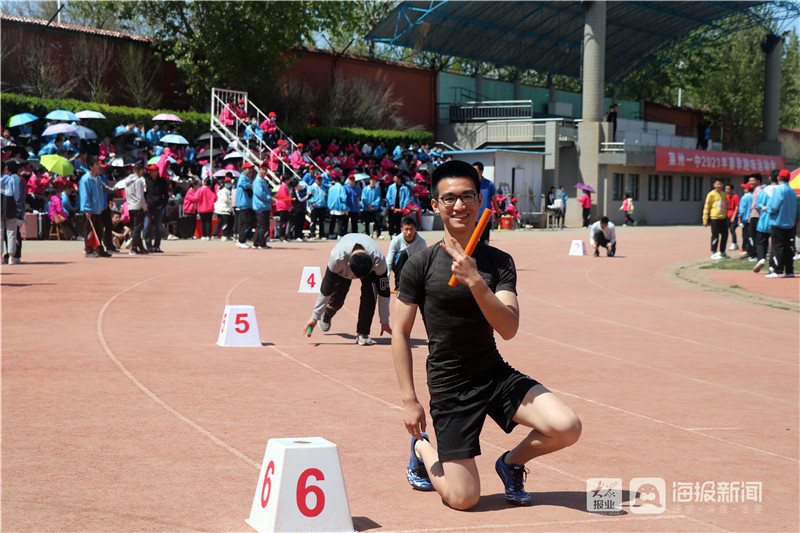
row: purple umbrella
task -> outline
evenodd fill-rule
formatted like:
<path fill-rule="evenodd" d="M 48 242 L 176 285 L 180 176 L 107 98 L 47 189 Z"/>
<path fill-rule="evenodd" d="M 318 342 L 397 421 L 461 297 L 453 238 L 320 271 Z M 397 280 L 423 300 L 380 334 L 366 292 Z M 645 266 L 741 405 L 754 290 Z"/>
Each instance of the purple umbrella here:
<path fill-rule="evenodd" d="M 77 131 L 76 127 L 69 124 L 64 124 L 62 123 L 49 126 L 43 131 L 42 136 L 49 136 L 58 134 L 63 133 L 69 134 L 70 133 L 76 133 Z"/>
<path fill-rule="evenodd" d="M 596 191 L 590 186 L 586 184 L 580 183 L 575 185 L 575 188 L 582 189 L 586 191 L 591 193 L 595 193 Z"/>
<path fill-rule="evenodd" d="M 152 118 L 153 121 L 163 121 L 184 122 L 179 117 L 173 114 L 161 113 Z"/>

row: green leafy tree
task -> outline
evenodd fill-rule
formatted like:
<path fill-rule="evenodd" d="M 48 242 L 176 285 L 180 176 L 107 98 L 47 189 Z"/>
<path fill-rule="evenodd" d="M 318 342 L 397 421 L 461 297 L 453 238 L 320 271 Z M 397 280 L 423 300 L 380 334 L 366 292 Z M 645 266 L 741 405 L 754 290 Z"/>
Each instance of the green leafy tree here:
<path fill-rule="evenodd" d="M 153 31 L 160 39 L 156 45 L 164 59 L 176 62 L 188 94 L 200 105 L 207 99 L 210 88 L 216 86 L 248 91 L 257 94 L 293 61 L 286 53 L 292 46 L 302 42 L 314 33 L 342 24 L 342 20 L 349 20 L 352 14 L 346 2 L 300 1 L 231 2 L 225 1 L 208 2 L 200 1 L 161 1 L 157 2 L 120 2 L 117 6 L 121 18 L 130 21 L 138 20 Z"/>
<path fill-rule="evenodd" d="M 613 88 L 620 97 L 635 99 L 642 97 L 651 101 L 676 105 L 678 88 L 683 90 L 682 105 L 697 108 L 707 112 L 713 122 L 723 125 L 727 137 L 735 142 L 726 147 L 733 150 L 754 151 L 761 137 L 762 112 L 764 96 L 765 55 L 761 47 L 770 29 L 751 25 L 740 15 L 719 23 L 719 28 L 706 28 L 693 32 L 670 47 L 655 54 L 653 61 L 644 64 L 631 73 L 622 83 Z M 780 127 L 800 128 L 800 46 L 796 32 L 791 32 L 784 38 L 781 80 Z"/>

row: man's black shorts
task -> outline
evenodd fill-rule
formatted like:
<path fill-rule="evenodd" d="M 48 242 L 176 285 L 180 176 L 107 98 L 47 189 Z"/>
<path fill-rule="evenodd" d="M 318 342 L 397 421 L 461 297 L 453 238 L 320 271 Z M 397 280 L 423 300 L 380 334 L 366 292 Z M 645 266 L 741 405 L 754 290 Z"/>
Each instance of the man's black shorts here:
<path fill-rule="evenodd" d="M 432 398 L 430 404 L 430 412 L 436 436 L 439 459 L 445 461 L 471 458 L 481 454 L 479 438 L 487 414 L 508 434 L 518 424 L 512 420 L 528 391 L 539 382 L 517 371 L 503 361 L 497 368 L 485 374 L 485 380 L 471 382 L 469 387 L 463 391 L 450 396 Z"/>

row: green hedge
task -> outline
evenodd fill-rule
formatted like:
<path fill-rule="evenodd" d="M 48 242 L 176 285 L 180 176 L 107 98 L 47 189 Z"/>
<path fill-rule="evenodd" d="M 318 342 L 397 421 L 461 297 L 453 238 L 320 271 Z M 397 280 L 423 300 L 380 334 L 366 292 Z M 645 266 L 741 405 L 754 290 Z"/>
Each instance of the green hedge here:
<path fill-rule="evenodd" d="M 117 125 L 131 120 L 144 122 L 148 130 L 152 124 L 151 118 L 160 113 L 170 113 L 178 116 L 184 121 L 177 126 L 177 132 L 192 141 L 201 134 L 209 131 L 210 114 L 189 111 L 153 110 L 93 103 L 70 99 L 46 99 L 10 93 L 1 93 L 0 98 L 0 119 L 4 127 L 11 116 L 28 111 L 41 119 L 33 123 L 34 132 L 40 133 L 44 126 L 44 116 L 52 110 L 61 109 L 76 112 L 83 110 L 99 111 L 106 116 L 106 120 L 88 120 L 88 126 L 96 131 L 100 138 L 111 134 Z M 429 132 L 418 130 L 397 131 L 387 130 L 368 130 L 357 128 L 321 127 L 298 126 L 287 124 L 280 124 L 281 129 L 295 140 L 300 142 L 317 137 L 325 147 L 334 136 L 340 140 L 358 139 L 362 144 L 368 140 L 377 141 L 384 140 L 389 149 L 402 142 L 431 143 L 434 136 Z"/>
<path fill-rule="evenodd" d="M 286 125 L 279 123 L 279 127 L 296 141 L 301 140 L 306 140 L 316 137 L 324 147 L 335 137 L 338 141 L 356 139 L 363 143 L 369 141 L 386 141 L 386 145 L 390 150 L 396 145 L 402 143 L 408 144 L 415 142 L 419 144 L 432 143 L 433 137 L 432 133 L 421 130 L 394 131 L 390 130 L 369 130 L 358 128 L 334 127 L 317 127 Z"/>
<path fill-rule="evenodd" d="M 40 120 L 33 123 L 34 132 L 41 133 L 45 123 L 44 118 L 46 114 L 55 109 L 62 109 L 74 112 L 85 110 L 99 111 L 106 116 L 106 120 L 88 120 L 88 127 L 96 131 L 101 140 L 106 134 L 110 136 L 119 124 L 131 120 L 144 122 L 146 128 L 150 128 L 152 124 L 151 118 L 160 113 L 170 113 L 178 116 L 184 121 L 177 126 L 177 132 L 188 139 L 192 140 L 209 129 L 210 118 L 208 114 L 194 112 L 165 110 L 151 110 L 121 106 L 114 106 L 71 99 L 46 99 L 10 93 L 1 93 L 0 98 L 2 123 L 4 127 L 10 117 L 20 113 L 27 112 L 36 115 Z"/>

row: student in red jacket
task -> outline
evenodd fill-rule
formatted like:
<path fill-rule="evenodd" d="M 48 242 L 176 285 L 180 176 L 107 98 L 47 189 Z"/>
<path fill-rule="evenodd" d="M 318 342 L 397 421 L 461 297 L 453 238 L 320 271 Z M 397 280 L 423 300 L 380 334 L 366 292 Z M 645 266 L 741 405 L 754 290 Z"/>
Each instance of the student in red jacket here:
<path fill-rule="evenodd" d="M 725 185 L 725 190 L 728 204 L 727 219 L 729 227 L 731 239 L 731 243 L 728 250 L 738 250 L 739 248 L 737 243 L 736 230 L 739 222 L 738 213 L 740 201 L 739 195 L 735 193 L 733 185 L 727 184 L 729 185 Z"/>
<path fill-rule="evenodd" d="M 583 211 L 582 215 L 583 219 L 583 227 L 587 227 L 590 226 L 591 210 L 592 203 L 589 191 L 584 191 L 584 193 L 579 200 L 581 206 Z"/>

